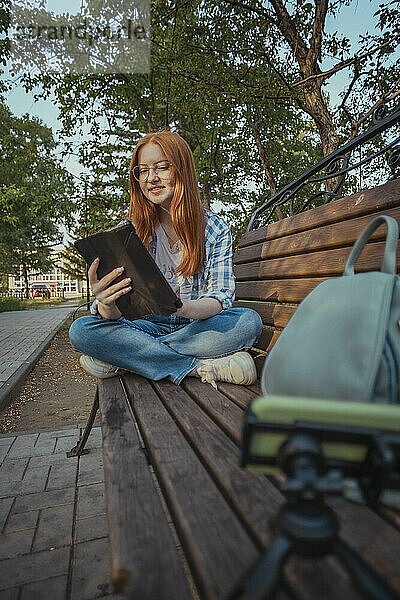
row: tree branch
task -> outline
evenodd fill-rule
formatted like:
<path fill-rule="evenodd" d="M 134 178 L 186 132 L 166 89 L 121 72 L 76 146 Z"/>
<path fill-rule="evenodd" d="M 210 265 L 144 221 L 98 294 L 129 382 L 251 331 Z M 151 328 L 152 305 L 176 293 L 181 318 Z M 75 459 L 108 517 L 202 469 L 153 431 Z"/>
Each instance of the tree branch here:
<path fill-rule="evenodd" d="M 259 7 L 249 6 L 246 4 L 237 0 L 224 0 L 225 3 L 237 8 L 241 8 L 249 12 L 252 12 L 267 19 L 268 21 L 276 26 L 278 26 L 277 22 L 271 15 L 268 11 L 264 9 Z"/>
<path fill-rule="evenodd" d="M 291 85 L 291 88 L 295 88 L 305 84 L 306 83 L 311 80 L 319 79 L 326 80 L 332 75 L 341 70 L 350 66 L 356 62 L 368 57 L 372 54 L 392 43 L 396 39 L 391 37 L 391 39 L 376 47 L 360 55 L 356 55 L 352 58 L 342 62 L 327 71 L 308 76 L 301 80 Z"/>
<path fill-rule="evenodd" d="M 289 44 L 293 51 L 300 67 L 305 67 L 307 56 L 309 50 L 304 41 L 299 34 L 286 8 L 281 0 L 270 0 L 273 7 L 278 18 L 277 26 Z"/>
<path fill-rule="evenodd" d="M 276 194 L 277 188 L 275 178 L 273 174 L 271 166 L 268 158 L 266 150 L 262 142 L 260 132 L 258 128 L 258 124 L 262 119 L 258 109 L 257 109 L 256 119 L 251 117 L 249 106 L 248 109 L 248 115 L 247 119 L 251 129 L 257 148 L 264 172 L 268 182 L 272 196 Z"/>
<path fill-rule="evenodd" d="M 321 52 L 322 40 L 328 6 L 328 0 L 315 0 L 316 7 L 315 12 L 315 16 L 313 24 L 312 36 L 310 42 L 310 48 L 308 54 L 307 60 L 312 68 L 316 68 L 317 63 L 321 61 Z"/>
<path fill-rule="evenodd" d="M 374 112 L 380 106 L 385 102 L 389 100 L 393 100 L 399 96 L 400 96 L 400 91 L 399 87 L 400 81 L 399 79 L 396 83 L 396 91 L 393 92 L 392 90 L 383 95 L 367 112 L 354 123 L 355 130 L 357 131 L 360 125 L 368 119 Z"/>

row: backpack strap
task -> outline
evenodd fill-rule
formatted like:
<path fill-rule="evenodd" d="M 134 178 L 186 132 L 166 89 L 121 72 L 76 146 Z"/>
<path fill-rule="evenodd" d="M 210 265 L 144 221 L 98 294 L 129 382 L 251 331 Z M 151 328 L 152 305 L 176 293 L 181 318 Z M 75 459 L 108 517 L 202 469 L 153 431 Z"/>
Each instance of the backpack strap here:
<path fill-rule="evenodd" d="M 362 232 L 356 241 L 348 257 L 344 270 L 343 275 L 354 275 L 354 267 L 363 249 L 372 233 L 381 225 L 385 223 L 387 227 L 387 231 L 384 254 L 381 267 L 381 271 L 389 274 L 396 275 L 396 269 L 397 257 L 396 253 L 399 234 L 399 230 L 397 222 L 394 218 L 386 215 L 380 215 L 373 219 Z"/>

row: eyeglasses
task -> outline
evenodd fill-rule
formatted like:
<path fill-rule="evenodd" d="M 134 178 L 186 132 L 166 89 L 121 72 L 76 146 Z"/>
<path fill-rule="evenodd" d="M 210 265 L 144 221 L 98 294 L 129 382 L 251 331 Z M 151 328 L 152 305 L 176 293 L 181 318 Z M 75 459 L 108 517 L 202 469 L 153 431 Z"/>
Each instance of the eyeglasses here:
<path fill-rule="evenodd" d="M 148 181 L 150 174 L 151 170 L 153 170 L 155 175 L 161 179 L 165 179 L 170 177 L 170 173 L 172 165 L 172 163 L 165 161 L 157 164 L 152 167 L 140 166 L 135 166 L 132 170 L 133 175 L 136 180 L 141 183 Z"/>

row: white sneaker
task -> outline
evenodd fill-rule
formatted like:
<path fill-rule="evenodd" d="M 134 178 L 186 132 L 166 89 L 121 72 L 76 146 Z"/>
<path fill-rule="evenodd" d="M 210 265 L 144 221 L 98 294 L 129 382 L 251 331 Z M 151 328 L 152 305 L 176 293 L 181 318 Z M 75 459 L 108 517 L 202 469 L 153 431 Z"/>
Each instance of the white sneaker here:
<path fill-rule="evenodd" d="M 104 379 L 120 375 L 125 372 L 122 368 L 116 367 L 104 362 L 87 355 L 81 355 L 79 361 L 81 366 L 88 374 L 93 376 L 97 378 Z"/>
<path fill-rule="evenodd" d="M 207 359 L 202 359 L 197 369 L 197 373 L 203 383 L 209 383 L 217 390 L 216 380 L 241 385 L 250 385 L 256 382 L 257 378 L 257 374 L 255 364 L 251 355 L 247 352 L 242 351 L 224 357 Z"/>

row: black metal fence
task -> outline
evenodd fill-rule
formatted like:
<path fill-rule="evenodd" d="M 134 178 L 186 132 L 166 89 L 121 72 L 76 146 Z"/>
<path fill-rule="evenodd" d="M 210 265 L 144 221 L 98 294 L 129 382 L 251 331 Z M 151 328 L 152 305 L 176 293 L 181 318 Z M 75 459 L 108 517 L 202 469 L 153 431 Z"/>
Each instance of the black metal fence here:
<path fill-rule="evenodd" d="M 25 290 L 19 289 L 10 289 L 6 290 L 0 290 L 0 298 L 8 298 L 12 297 L 22 299 L 26 299 L 26 294 Z M 55 291 L 49 289 L 50 295 L 44 294 L 35 297 L 34 299 L 59 298 L 65 298 L 65 293 L 64 289 Z M 33 299 L 31 292 L 29 292 L 29 299 Z"/>
<path fill-rule="evenodd" d="M 363 133 L 352 139 L 281 189 L 267 200 L 252 215 L 246 231 L 251 231 L 274 221 L 300 213 L 310 208 L 326 203 L 362 189 L 361 174 L 369 187 L 400 176 L 400 137 L 399 133 L 400 111 L 400 103 L 391 109 L 383 103 L 372 115 L 373 125 Z M 385 178 L 383 171 L 389 172 Z"/>

